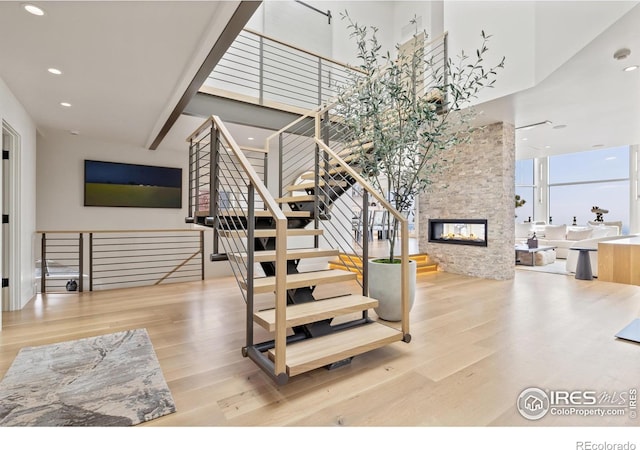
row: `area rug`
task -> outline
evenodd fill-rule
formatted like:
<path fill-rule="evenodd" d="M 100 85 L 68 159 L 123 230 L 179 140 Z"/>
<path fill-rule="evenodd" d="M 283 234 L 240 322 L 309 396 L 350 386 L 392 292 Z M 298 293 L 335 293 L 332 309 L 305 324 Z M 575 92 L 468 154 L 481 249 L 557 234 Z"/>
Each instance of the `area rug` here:
<path fill-rule="evenodd" d="M 0 384 L 0 426 L 127 426 L 134 425 L 175 412 L 175 404 L 160 368 L 156 355 L 146 329 L 137 329 L 54 344 L 21 349 Z"/>
<path fill-rule="evenodd" d="M 516 268 L 520 270 L 532 271 L 536 272 L 557 274 L 562 275 L 575 275 L 566 271 L 566 260 L 557 260 L 553 263 L 541 266 L 536 266 L 516 265 Z"/>

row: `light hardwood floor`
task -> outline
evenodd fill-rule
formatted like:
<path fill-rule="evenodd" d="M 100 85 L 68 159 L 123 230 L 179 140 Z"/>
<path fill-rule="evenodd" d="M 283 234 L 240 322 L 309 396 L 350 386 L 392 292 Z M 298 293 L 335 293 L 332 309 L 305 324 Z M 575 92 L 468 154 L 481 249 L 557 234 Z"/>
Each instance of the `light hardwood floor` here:
<path fill-rule="evenodd" d="M 136 328 L 147 328 L 177 406 L 177 412 L 140 426 L 468 426 L 632 426 L 638 423 L 627 416 L 598 418 L 548 416 L 537 422 L 526 421 L 516 411 L 516 399 L 522 390 L 533 385 L 544 389 L 593 390 L 610 393 L 639 387 L 640 345 L 614 339 L 614 334 L 640 315 L 640 287 L 594 281 L 580 281 L 568 276 L 516 270 L 514 281 L 485 280 L 439 272 L 419 275 L 417 296 L 412 316 L 412 341 L 408 344 L 399 342 L 355 358 L 349 366 L 330 371 L 322 368 L 293 378 L 285 386 L 276 386 L 254 363 L 240 354 L 244 339 L 244 303 L 234 279 L 228 278 L 155 287 L 76 294 L 51 294 L 36 297 L 23 311 L 3 313 L 3 328 L 0 332 L 0 376 L 4 375 L 20 348 Z M 333 286 L 317 293 L 328 296 L 341 286 Z M 269 303 L 269 295 L 263 295 L 258 302 Z M 267 336 L 256 328 L 259 339 Z"/>

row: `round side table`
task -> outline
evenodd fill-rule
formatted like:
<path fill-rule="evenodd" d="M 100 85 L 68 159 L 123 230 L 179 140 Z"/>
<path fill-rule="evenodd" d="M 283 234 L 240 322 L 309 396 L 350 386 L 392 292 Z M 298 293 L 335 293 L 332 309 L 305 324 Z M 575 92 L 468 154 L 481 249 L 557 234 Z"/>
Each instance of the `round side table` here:
<path fill-rule="evenodd" d="M 592 270 L 589 252 L 596 251 L 598 250 L 594 248 L 572 247 L 571 246 L 570 250 L 575 250 L 579 252 L 576 269 L 575 278 L 582 280 L 592 280 L 593 278 Z"/>

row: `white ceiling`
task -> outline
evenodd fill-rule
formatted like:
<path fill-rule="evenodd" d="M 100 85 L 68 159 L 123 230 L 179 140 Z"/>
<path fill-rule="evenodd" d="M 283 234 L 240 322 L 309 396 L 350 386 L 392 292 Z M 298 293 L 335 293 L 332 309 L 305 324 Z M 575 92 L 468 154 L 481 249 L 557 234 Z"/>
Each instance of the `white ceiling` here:
<path fill-rule="evenodd" d="M 483 110 L 484 122 L 502 119 L 511 121 L 518 127 L 549 120 L 552 124 L 516 131 L 516 150 L 518 159 L 555 154 L 591 150 L 596 146 L 613 147 L 640 143 L 640 70 L 624 73 L 623 68 L 632 65 L 640 65 L 640 5 L 634 7 L 625 15 L 587 45 L 558 69 L 534 87 L 480 106 L 478 110 Z M 630 56 L 623 60 L 614 60 L 613 55 L 620 47 L 632 50 Z M 563 128 L 552 128 L 560 125 L 567 125 Z"/>
<path fill-rule="evenodd" d="M 239 2 L 201 1 L 138 1 L 38 2 L 47 11 L 44 17 L 31 16 L 22 10 L 20 2 L 0 1 L 0 76 L 27 110 L 43 135 L 49 130 L 77 130 L 80 134 L 106 140 L 120 141 L 148 147 L 189 83 Z M 591 149 L 593 145 L 615 146 L 640 143 L 640 70 L 624 73 L 622 66 L 640 63 L 640 5 L 636 7 L 538 85 L 528 90 L 481 105 L 483 121 L 506 120 L 520 126 L 549 119 L 555 125 L 567 125 L 562 129 L 553 129 L 550 125 L 516 133 L 518 158 Z M 203 121 L 199 118 L 181 116 L 159 149 L 185 149 L 185 138 Z M 268 131 L 235 127 L 241 145 L 258 146 Z M 623 61 L 615 61 L 612 54 L 622 46 L 631 49 L 631 56 Z M 64 71 L 60 77 L 47 73 L 47 67 L 56 67 Z M 64 100 L 73 104 L 72 108 L 63 108 L 58 104 Z M 254 134 L 257 141 L 247 141 L 248 134 Z"/>
<path fill-rule="evenodd" d="M 120 141 L 146 147 L 181 97 L 240 1 L 67 1 L 35 1 L 46 11 L 42 18 L 26 13 L 21 6 L 22 2 L 0 1 L 0 76 L 35 121 L 40 133 L 46 134 L 48 130 L 74 130 L 83 135 L 111 141 Z M 64 73 L 58 76 L 47 73 L 49 67 L 59 68 Z M 73 104 L 70 108 L 60 107 L 60 101 Z"/>

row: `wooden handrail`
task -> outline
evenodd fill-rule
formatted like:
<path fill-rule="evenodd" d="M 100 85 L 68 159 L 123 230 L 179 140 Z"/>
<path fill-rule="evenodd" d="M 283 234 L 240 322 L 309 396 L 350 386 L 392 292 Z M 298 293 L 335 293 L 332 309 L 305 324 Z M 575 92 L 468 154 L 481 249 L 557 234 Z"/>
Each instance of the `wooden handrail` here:
<path fill-rule="evenodd" d="M 265 146 L 268 150 L 268 142 L 275 137 L 289 129 L 306 118 L 315 118 L 318 112 L 322 106 L 320 106 L 315 109 L 307 112 L 292 122 L 284 126 L 284 127 L 268 136 L 265 140 L 266 144 Z"/>
<path fill-rule="evenodd" d="M 315 140 L 316 144 L 320 146 L 331 158 L 335 159 L 344 170 L 347 173 L 359 183 L 371 195 L 400 222 L 408 222 L 408 220 L 399 212 L 379 193 L 360 175 L 336 153 L 322 141 L 316 137 Z"/>
<path fill-rule="evenodd" d="M 106 230 L 36 230 L 35 233 L 40 234 L 44 233 L 47 234 L 68 234 L 91 233 L 97 234 L 100 233 L 145 233 L 178 232 L 192 232 L 199 231 L 192 228 L 182 228 L 180 229 L 128 229 Z"/>
<path fill-rule="evenodd" d="M 287 260 L 286 256 L 287 248 L 287 236 L 288 220 L 250 163 L 221 120 L 216 116 L 212 116 L 209 120 L 213 123 L 227 143 L 231 151 L 243 168 L 255 190 L 262 199 L 264 204 L 271 213 L 276 223 L 276 274 L 275 297 L 276 320 L 275 343 L 275 359 L 274 364 L 275 376 L 286 373 L 286 338 L 287 334 L 286 321 L 286 294 Z"/>
<path fill-rule="evenodd" d="M 365 190 L 378 201 L 380 205 L 390 213 L 399 222 L 401 229 L 401 253 L 400 257 L 401 261 L 402 283 L 401 291 L 402 303 L 402 320 L 401 325 L 404 336 L 408 336 L 410 332 L 409 325 L 409 272 L 408 274 L 409 256 L 408 237 L 409 233 L 408 220 L 398 211 L 360 175 L 336 153 L 321 140 L 316 136 L 315 141 L 318 147 L 338 163 L 346 173 L 350 176 Z"/>
<path fill-rule="evenodd" d="M 238 159 L 248 177 L 248 179 L 255 188 L 256 192 L 258 193 L 276 221 L 284 223 L 285 229 L 287 225 L 287 221 L 286 217 L 258 175 L 253 167 L 239 147 L 222 121 L 216 116 L 211 116 L 210 120 L 214 123 L 216 127 L 221 133 L 235 157 Z"/>

